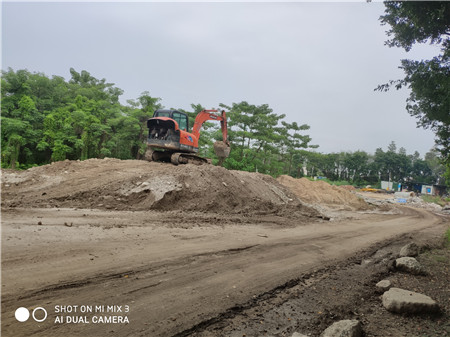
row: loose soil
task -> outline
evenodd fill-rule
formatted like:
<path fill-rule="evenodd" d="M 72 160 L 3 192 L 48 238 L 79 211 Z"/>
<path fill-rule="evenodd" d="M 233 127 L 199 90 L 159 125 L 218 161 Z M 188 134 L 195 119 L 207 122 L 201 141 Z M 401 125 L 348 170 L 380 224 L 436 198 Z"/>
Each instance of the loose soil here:
<path fill-rule="evenodd" d="M 448 249 L 428 250 L 438 244 L 449 223 L 448 216 L 422 209 L 394 206 L 381 209 L 365 205 L 351 192 L 340 202 L 327 202 L 322 195 L 321 204 L 298 196 L 294 184 L 286 186 L 272 178 L 261 174 L 226 170 L 216 166 L 172 165 L 141 161 L 93 160 L 67 161 L 19 172 L 2 170 L 2 336 L 289 336 L 295 331 L 316 336 L 336 319 L 360 318 L 367 336 L 441 336 L 449 333 L 448 264 Z M 425 293 L 439 302 L 443 311 L 437 316 L 412 317 L 390 314 L 383 309 L 373 284 L 386 277 L 396 286 Z M 91 324 L 55 323 L 57 305 L 114 305 L 129 306 L 128 318 L 130 323 Z M 428 276 L 412 276 L 397 273 L 390 267 L 401 246 L 411 240 L 426 248 L 419 258 L 429 272 Z M 42 324 L 30 319 L 22 324 L 14 318 L 14 311 L 21 306 L 31 309 L 45 307 L 49 316 Z M 332 219 L 322 209 L 330 206 L 335 208 Z"/>
<path fill-rule="evenodd" d="M 311 217 L 321 216 L 317 211 L 304 205 L 286 188 L 270 176 L 254 173 L 227 170 L 221 167 L 210 165 L 195 166 L 191 165 L 172 166 L 162 163 L 131 160 L 105 159 L 92 159 L 84 161 L 64 161 L 30 169 L 23 172 L 3 171 L 2 207 L 69 207 L 124 210 L 193 211 L 244 214 L 276 214 Z"/>
<path fill-rule="evenodd" d="M 335 208 L 350 210 L 367 210 L 369 207 L 365 201 L 354 193 L 352 193 L 348 187 L 340 187 L 331 185 L 326 182 L 318 180 L 319 181 L 311 181 L 305 178 L 296 179 L 289 176 L 283 175 L 276 180 L 287 187 L 300 199 L 307 203 L 324 205 Z"/>

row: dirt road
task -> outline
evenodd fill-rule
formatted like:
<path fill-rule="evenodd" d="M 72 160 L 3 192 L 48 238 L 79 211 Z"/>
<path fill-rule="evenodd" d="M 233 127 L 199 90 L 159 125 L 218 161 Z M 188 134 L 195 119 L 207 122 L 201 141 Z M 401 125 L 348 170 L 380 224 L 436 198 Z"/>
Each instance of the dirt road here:
<path fill-rule="evenodd" d="M 441 218 L 427 211 L 402 208 L 402 214 L 388 214 L 354 213 L 354 218 L 340 221 L 311 220 L 307 222 L 276 215 L 241 215 L 186 212 L 122 211 L 58 208 L 6 208 L 2 214 L 2 336 L 171 336 L 183 333 L 203 322 L 213 322 L 224 313 L 240 306 L 249 306 L 264 294 L 315 269 L 319 269 L 360 253 L 368 247 L 402 234 L 427 229 L 444 229 L 447 223 Z M 33 308 L 42 307 L 49 313 L 47 319 L 40 323 L 31 319 L 22 323 L 14 319 L 14 311 L 19 307 Z M 115 315 L 125 317 L 130 323 L 98 323 L 98 316 L 110 317 Z M 82 319 L 81 323 L 54 322 L 58 316 Z M 104 305 L 122 309 L 121 313 L 103 312 L 99 309 Z M 61 306 L 77 306 L 77 312 L 61 313 Z M 93 312 L 81 313 L 82 306 L 92 306 Z M 35 315 L 43 315 L 41 309 Z"/>
<path fill-rule="evenodd" d="M 323 184 L 302 186 L 305 182 L 286 179 L 278 180 L 263 174 L 227 170 L 217 166 L 170 165 L 133 160 L 91 159 L 84 161 L 64 161 L 23 171 L 2 170 L 2 336 L 187 336 L 243 336 L 240 326 L 249 324 L 244 314 L 226 330 L 221 324 L 246 308 L 260 315 L 258 307 L 277 308 L 276 304 L 265 305 L 266 297 L 313 272 L 353 260 L 360 262 L 369 247 L 375 251 L 399 235 L 434 232 L 443 233 L 447 219 L 427 211 L 400 207 L 379 208 L 369 205 L 353 193 Z M 267 335 L 284 336 L 286 331 L 275 318 L 273 323 L 260 327 L 259 319 L 248 335 Z M 340 278 L 342 284 L 359 285 L 359 275 L 349 280 L 345 272 Z M 334 286 L 327 283 L 320 294 L 322 301 L 330 301 L 329 289 Z M 18 307 L 26 316 L 15 316 Z"/>

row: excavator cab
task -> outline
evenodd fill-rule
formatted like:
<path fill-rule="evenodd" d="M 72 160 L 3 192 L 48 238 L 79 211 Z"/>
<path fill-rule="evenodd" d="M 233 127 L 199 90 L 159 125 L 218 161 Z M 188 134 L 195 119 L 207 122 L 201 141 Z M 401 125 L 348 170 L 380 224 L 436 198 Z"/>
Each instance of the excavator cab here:
<path fill-rule="evenodd" d="M 198 140 L 194 139 L 188 131 L 189 123 L 187 114 L 176 110 L 164 110 L 160 109 L 155 111 L 153 118 L 150 118 L 147 122 L 147 126 L 149 130 L 147 143 L 151 148 L 163 150 L 180 151 L 190 153 L 198 152 Z"/>
<path fill-rule="evenodd" d="M 154 113 L 153 118 L 159 117 L 163 117 L 170 118 L 176 121 L 178 124 L 179 129 L 186 131 L 188 131 L 189 127 L 189 120 L 187 114 L 174 110 L 163 110 L 159 109 L 161 110 L 156 110 Z"/>

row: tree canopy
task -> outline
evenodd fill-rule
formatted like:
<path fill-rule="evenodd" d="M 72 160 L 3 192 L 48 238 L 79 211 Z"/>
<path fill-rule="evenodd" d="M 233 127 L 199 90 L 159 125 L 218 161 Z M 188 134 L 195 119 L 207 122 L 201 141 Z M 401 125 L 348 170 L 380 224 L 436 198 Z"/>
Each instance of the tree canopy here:
<path fill-rule="evenodd" d="M 41 73 L 31 73 L 26 70 L 8 70 L 2 72 L 1 167 L 24 168 L 67 159 L 76 160 L 110 157 L 122 159 L 140 159 L 146 148 L 147 129 L 146 122 L 158 108 L 163 108 L 160 99 L 145 91 L 136 99 L 128 100 L 126 105 L 120 103 L 121 89 L 103 79 L 97 79 L 88 72 L 70 69 L 71 78 L 67 80 L 58 76 L 48 77 Z M 268 104 L 257 105 L 243 101 L 219 106 L 227 111 L 229 132 L 232 149 L 230 157 L 225 160 L 224 166 L 230 169 L 255 171 L 275 176 L 286 174 L 296 177 L 309 176 L 325 176 L 332 180 L 338 180 L 357 185 L 377 184 L 380 180 L 405 181 L 412 180 L 433 183 L 442 183 L 442 166 L 435 151 L 428 152 L 422 160 L 419 154 L 408 155 L 403 148 L 398 149 L 393 141 L 384 152 L 380 147 L 373 155 L 362 151 L 324 154 L 313 151 L 317 147 L 306 133 L 309 129 L 308 125 L 286 120 L 284 114 L 275 112 Z M 209 122 L 203 124 L 199 145 L 201 156 L 212 158 L 214 163 L 218 163 L 212 147 L 214 141 L 222 139 L 219 123 Z M 192 127 L 196 115 L 205 108 L 201 103 L 195 103 L 187 113 Z"/>
<path fill-rule="evenodd" d="M 71 67 L 70 72 L 71 78 L 67 81 L 58 76 L 49 77 L 41 73 L 31 73 L 26 70 L 12 70 L 2 71 L 2 114 L 1 118 L 2 126 L 1 134 L 2 142 L 2 167 L 23 168 L 68 159 L 81 159 L 111 157 L 123 159 L 140 159 L 146 148 L 147 128 L 146 122 L 158 108 L 163 108 L 160 98 L 153 97 L 146 90 L 136 99 L 127 101 L 127 105 L 122 105 L 118 100 L 123 91 L 104 79 L 97 79 L 85 70 L 78 72 Z M 310 136 L 300 134 L 310 126 L 285 122 L 285 114 L 277 114 L 266 104 L 257 106 L 244 102 L 220 105 L 228 111 L 229 136 L 233 144 L 232 156 L 224 163 L 227 167 L 235 169 L 255 170 L 276 175 L 292 171 L 292 159 L 296 150 L 309 148 Z M 203 125 L 200 141 L 200 154 L 214 158 L 212 147 L 214 140 L 222 138 L 217 124 L 210 122 Z M 200 104 L 191 104 L 192 111 L 184 111 L 189 115 L 191 127 L 196 116 L 204 107 Z"/>
<path fill-rule="evenodd" d="M 408 51 L 417 43 L 429 43 L 440 47 L 440 53 L 430 60 L 416 60 L 402 59 L 400 68 L 405 71 L 405 78 L 398 80 L 392 80 L 388 83 L 379 86 L 376 90 L 385 91 L 394 86 L 398 89 L 406 87 L 411 90 L 406 106 L 408 113 L 418 119 L 418 126 L 433 130 L 436 135 L 436 144 L 442 156 L 443 161 L 449 169 L 450 174 L 450 33 L 450 2 L 444 1 L 386 1 L 385 6 L 385 15 L 380 17 L 381 24 L 391 26 L 387 33 L 390 38 L 385 43 L 390 47 L 400 47 Z"/>

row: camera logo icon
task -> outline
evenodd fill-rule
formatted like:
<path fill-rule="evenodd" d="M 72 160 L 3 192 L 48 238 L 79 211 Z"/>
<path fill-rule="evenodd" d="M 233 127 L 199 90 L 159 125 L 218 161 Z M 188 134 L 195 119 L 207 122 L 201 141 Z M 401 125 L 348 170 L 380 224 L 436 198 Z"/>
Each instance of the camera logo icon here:
<path fill-rule="evenodd" d="M 42 307 L 37 307 L 33 310 L 31 315 L 36 322 L 42 322 L 46 320 L 47 318 L 47 311 Z M 19 307 L 15 312 L 15 318 L 20 322 L 24 322 L 28 320 L 30 316 L 30 312 L 27 308 L 23 307 Z"/>

